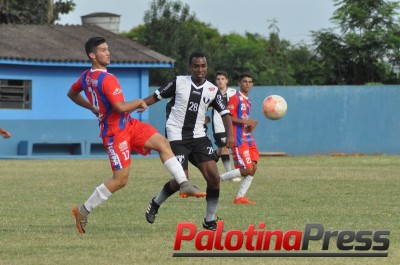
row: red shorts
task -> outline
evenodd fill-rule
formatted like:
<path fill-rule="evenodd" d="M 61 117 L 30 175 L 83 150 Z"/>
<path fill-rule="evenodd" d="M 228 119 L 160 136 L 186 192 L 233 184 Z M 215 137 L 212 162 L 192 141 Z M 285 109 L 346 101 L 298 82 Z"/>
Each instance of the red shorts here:
<path fill-rule="evenodd" d="M 112 171 L 116 171 L 124 168 L 130 166 L 131 159 L 131 155 L 132 151 L 138 153 L 142 155 L 146 155 L 150 153 L 151 149 L 146 149 L 144 146 L 148 139 L 156 133 L 159 132 L 153 127 L 150 124 L 144 123 L 135 119 L 133 119 L 127 123 L 125 129 L 111 136 L 103 137 L 103 143 L 105 148 L 108 154 L 111 165 Z"/>
<path fill-rule="evenodd" d="M 257 162 L 259 157 L 259 153 L 257 148 L 256 145 L 249 146 L 245 141 L 241 146 L 236 146 L 232 148 L 232 154 L 235 168 L 245 169 L 254 167 L 253 166 L 253 161 Z"/>

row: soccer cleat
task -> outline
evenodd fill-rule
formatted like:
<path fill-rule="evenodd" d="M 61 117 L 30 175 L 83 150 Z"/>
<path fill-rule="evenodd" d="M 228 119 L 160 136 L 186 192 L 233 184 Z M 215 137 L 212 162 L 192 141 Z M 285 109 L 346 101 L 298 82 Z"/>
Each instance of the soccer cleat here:
<path fill-rule="evenodd" d="M 234 204 L 256 204 L 256 202 L 250 201 L 247 197 L 243 196 L 244 197 L 235 198 L 234 200 Z"/>
<path fill-rule="evenodd" d="M 148 207 L 147 207 L 145 215 L 146 219 L 150 224 L 154 223 L 155 218 L 157 213 L 160 206 L 154 201 L 155 197 L 150 201 L 149 202 Z"/>
<path fill-rule="evenodd" d="M 208 223 L 204 217 L 203 226 L 203 228 L 207 230 L 214 231 L 216 231 L 217 227 L 217 222 L 222 219 L 219 219 L 217 216 L 216 220 L 208 221 Z M 222 232 L 225 232 L 224 228 Z"/>
<path fill-rule="evenodd" d="M 239 182 L 243 179 L 241 177 L 237 177 L 232 179 L 231 180 L 231 181 L 235 182 Z"/>
<path fill-rule="evenodd" d="M 82 214 L 80 210 L 80 208 L 83 206 L 75 206 L 72 208 L 72 212 L 75 218 L 76 222 L 76 226 L 80 234 L 84 234 L 85 232 L 85 226 L 86 226 L 88 221 L 87 220 L 87 215 Z"/>
<path fill-rule="evenodd" d="M 188 181 L 186 181 L 180 184 L 179 196 L 183 198 L 192 197 L 198 197 L 196 198 L 205 197 L 206 195 L 206 193 L 201 191 L 196 187 L 195 187 Z"/>

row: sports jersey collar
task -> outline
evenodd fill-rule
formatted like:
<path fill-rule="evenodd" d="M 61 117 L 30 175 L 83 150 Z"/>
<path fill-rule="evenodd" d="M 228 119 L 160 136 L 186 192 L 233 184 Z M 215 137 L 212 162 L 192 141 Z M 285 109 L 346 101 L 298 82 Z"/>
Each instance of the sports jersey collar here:
<path fill-rule="evenodd" d="M 243 95 L 241 91 L 238 91 L 242 97 L 246 98 L 247 100 L 248 98 L 248 97 L 244 95 Z"/>
<path fill-rule="evenodd" d="M 207 82 L 207 79 L 204 79 L 204 81 L 201 85 L 197 86 L 193 81 L 191 77 L 192 76 L 188 76 L 189 79 L 196 89 L 202 88 Z"/>
<path fill-rule="evenodd" d="M 227 93 L 228 89 L 227 87 L 225 90 L 226 91 L 221 91 L 219 88 L 219 90 L 223 96 L 224 95 Z"/>
<path fill-rule="evenodd" d="M 90 69 L 91 73 L 98 71 L 105 72 L 106 74 L 107 70 L 105 69 L 91 69 L 93 68 Z"/>

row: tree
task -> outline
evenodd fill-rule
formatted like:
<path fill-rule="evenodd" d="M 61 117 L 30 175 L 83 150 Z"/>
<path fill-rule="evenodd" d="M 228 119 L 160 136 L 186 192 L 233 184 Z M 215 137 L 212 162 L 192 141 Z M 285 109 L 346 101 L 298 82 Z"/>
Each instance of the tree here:
<path fill-rule="evenodd" d="M 7 24 L 54 24 L 59 18 L 59 14 L 67 14 L 74 10 L 75 4 L 72 0 L 57 0 L 55 3 L 54 0 L 38 0 L 34 1 L 28 0 L 0 0 L 0 23 Z"/>
<path fill-rule="evenodd" d="M 287 64 L 289 65 L 293 72 L 291 75 L 294 80 L 296 85 L 321 85 L 324 81 L 323 68 L 321 64 L 316 57 L 314 52 L 309 49 L 309 47 L 303 44 L 298 44 L 300 45 L 292 46 L 287 49 Z"/>
<path fill-rule="evenodd" d="M 390 79 L 392 74 L 388 67 L 388 63 L 392 61 L 396 61 L 399 56 L 400 38 L 399 34 L 400 28 L 398 21 L 396 23 L 396 17 L 399 6 L 399 1 L 371 0 L 334 0 L 335 4 L 339 8 L 333 13 L 332 21 L 339 26 L 342 35 L 336 34 L 329 30 L 322 30 L 317 32 L 313 32 L 314 43 L 321 60 L 326 65 L 326 83 L 349 84 L 363 84 L 371 82 L 384 82 Z"/>
<path fill-rule="evenodd" d="M 235 33 L 232 33 L 222 37 L 220 43 L 219 42 L 220 49 L 219 53 L 215 57 L 215 66 L 216 70 L 223 70 L 229 73 L 231 85 L 236 85 L 237 78 L 240 73 L 247 72 L 252 74 L 256 85 L 261 83 L 259 76 L 261 73 L 266 71 L 266 67 L 264 63 L 265 55 L 264 48 L 266 43 L 266 39 L 257 34 L 246 33 L 245 37 Z"/>
<path fill-rule="evenodd" d="M 207 53 L 209 60 L 209 65 L 212 65 L 213 56 L 218 48 L 217 44 L 220 37 L 218 31 L 212 28 L 208 25 L 197 20 L 194 14 L 191 13 L 188 5 L 179 1 L 157 0 L 153 0 L 148 11 L 145 12 L 144 19 L 144 25 L 135 28 L 123 35 L 136 40 L 142 44 L 160 53 L 170 57 L 176 60 L 174 69 L 165 70 L 161 69 L 155 69 L 150 72 L 150 81 L 152 85 L 159 85 L 179 74 L 189 73 L 189 64 L 188 60 L 190 53 L 196 50 L 200 50 Z"/>
<path fill-rule="evenodd" d="M 247 72 L 252 74 L 256 85 L 282 85 L 319 84 L 323 79 L 321 74 L 322 68 L 321 64 L 316 60 L 316 56 L 304 46 L 298 47 L 293 46 L 286 40 L 280 40 L 279 31 L 276 20 L 271 20 L 268 29 L 271 31 L 268 38 L 260 35 L 247 32 L 243 35 L 232 33 L 221 36 L 217 30 L 199 20 L 191 13 L 188 5 L 184 5 L 180 1 L 164 0 L 153 0 L 148 11 L 144 14 L 144 24 L 134 28 L 129 33 L 123 33 L 124 36 L 131 38 L 152 49 L 176 60 L 174 69 L 150 69 L 150 85 L 161 85 L 172 79 L 176 75 L 189 73 L 189 65 L 188 58 L 191 52 L 198 50 L 204 51 L 208 56 L 208 74 L 207 79 L 214 80 L 216 71 L 225 70 L 229 75 L 232 85 L 236 85 L 236 80 L 240 73 Z"/>

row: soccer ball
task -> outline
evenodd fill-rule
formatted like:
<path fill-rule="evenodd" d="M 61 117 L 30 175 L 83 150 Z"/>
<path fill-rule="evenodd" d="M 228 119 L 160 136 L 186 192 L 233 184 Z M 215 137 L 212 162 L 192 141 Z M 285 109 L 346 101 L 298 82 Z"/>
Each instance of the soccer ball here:
<path fill-rule="evenodd" d="M 271 95 L 267 97 L 266 97 L 263 102 L 262 107 L 263 112 L 266 117 L 267 118 L 271 120 L 276 120 L 280 119 L 285 116 L 285 115 L 287 111 L 287 104 L 284 98 L 278 95 Z"/>

